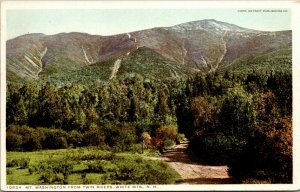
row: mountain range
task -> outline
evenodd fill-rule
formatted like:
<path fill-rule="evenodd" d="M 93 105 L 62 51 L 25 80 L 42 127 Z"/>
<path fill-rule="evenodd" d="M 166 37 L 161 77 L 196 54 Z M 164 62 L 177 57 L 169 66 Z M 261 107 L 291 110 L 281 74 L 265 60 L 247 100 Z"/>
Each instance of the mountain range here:
<path fill-rule="evenodd" d="M 148 78 L 170 78 L 183 77 L 200 71 L 207 72 L 213 72 L 234 65 L 242 65 L 244 60 L 251 58 L 261 57 L 267 55 L 276 58 L 282 54 L 286 58 L 291 59 L 292 35 L 292 31 L 262 31 L 244 28 L 231 24 L 211 19 L 194 21 L 177 25 L 170 27 L 165 27 L 155 28 L 109 36 L 92 35 L 85 33 L 71 32 L 73 33 L 61 33 L 53 35 L 47 35 L 39 33 L 27 34 L 6 41 L 6 53 L 7 79 L 12 81 L 27 78 L 64 78 L 61 76 L 67 76 L 71 79 L 74 74 L 92 78 L 97 78 L 104 81 L 111 79 L 124 77 L 131 74 L 138 73 Z"/>

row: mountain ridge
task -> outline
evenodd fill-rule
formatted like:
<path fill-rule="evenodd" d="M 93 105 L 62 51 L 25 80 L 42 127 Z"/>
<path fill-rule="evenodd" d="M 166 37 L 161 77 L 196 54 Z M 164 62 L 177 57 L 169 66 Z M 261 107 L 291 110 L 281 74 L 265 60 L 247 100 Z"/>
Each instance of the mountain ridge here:
<path fill-rule="evenodd" d="M 163 57 L 173 62 L 173 65 L 183 65 L 191 71 L 206 71 L 211 72 L 217 70 L 221 64 L 233 62 L 237 58 L 273 51 L 285 47 L 290 47 L 292 43 L 292 31 L 269 32 L 243 28 L 236 25 L 223 22 L 212 19 L 205 19 L 207 20 L 193 21 L 176 25 L 169 27 L 160 27 L 125 33 L 110 36 L 92 35 L 85 33 L 76 32 L 47 35 L 41 33 L 27 34 L 6 41 L 7 49 L 7 55 L 6 55 L 8 79 L 37 78 L 68 70 L 75 70 L 81 67 L 97 64 L 110 60 L 115 60 L 120 57 L 130 55 L 130 53 L 142 47 L 146 47 L 158 53 Z"/>

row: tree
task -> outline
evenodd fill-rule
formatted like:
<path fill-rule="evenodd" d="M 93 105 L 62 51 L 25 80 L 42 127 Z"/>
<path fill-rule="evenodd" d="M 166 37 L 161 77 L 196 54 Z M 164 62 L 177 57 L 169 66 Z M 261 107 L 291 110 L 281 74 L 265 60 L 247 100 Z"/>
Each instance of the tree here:
<path fill-rule="evenodd" d="M 39 111 L 40 119 L 39 124 L 48 127 L 55 125 L 61 126 L 62 122 L 61 121 L 61 107 L 60 109 L 61 102 L 61 98 L 59 94 L 58 89 L 54 85 L 47 82 L 42 88 L 39 95 L 40 104 Z"/>
<path fill-rule="evenodd" d="M 138 119 L 139 115 L 139 99 L 135 96 L 133 94 L 130 100 L 130 106 L 128 110 L 127 109 L 128 119 L 131 123 L 132 122 Z"/>
<path fill-rule="evenodd" d="M 256 124 L 256 111 L 255 111 L 251 95 L 247 94 L 244 89 L 240 86 L 236 86 L 235 88 L 231 90 L 225 98 L 221 107 L 219 115 L 220 119 L 220 123 L 222 127 L 222 130 L 225 134 L 230 135 L 245 137 L 249 136 L 254 131 L 254 127 Z"/>
<path fill-rule="evenodd" d="M 264 126 L 260 126 L 257 130 L 254 135 L 249 138 L 249 140 L 244 148 L 236 158 L 232 158 L 232 160 L 229 164 L 229 174 L 235 178 L 239 180 L 243 180 L 251 178 L 255 179 L 271 181 L 273 183 L 292 183 L 292 175 L 293 171 L 292 160 L 292 129 L 291 118 L 285 117 Z"/>
<path fill-rule="evenodd" d="M 162 85 L 158 93 L 158 101 L 156 109 L 157 113 L 164 117 L 166 115 L 170 113 L 170 110 L 168 104 L 168 99 L 169 91 L 166 85 Z"/>
<path fill-rule="evenodd" d="M 191 106 L 192 116 L 194 120 L 193 121 L 193 125 L 190 126 L 194 127 L 194 131 L 193 135 L 197 135 L 204 131 L 204 130 L 215 131 L 218 125 L 217 106 L 217 99 L 214 97 L 208 97 L 210 96 L 202 97 L 201 96 L 193 98 Z"/>

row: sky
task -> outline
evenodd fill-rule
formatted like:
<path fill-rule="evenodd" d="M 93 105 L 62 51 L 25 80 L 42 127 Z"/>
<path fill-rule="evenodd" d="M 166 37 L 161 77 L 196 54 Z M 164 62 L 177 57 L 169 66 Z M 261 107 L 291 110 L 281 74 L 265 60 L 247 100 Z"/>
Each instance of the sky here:
<path fill-rule="evenodd" d="M 279 10 L 282 12 L 262 12 L 267 9 L 261 9 L 259 13 L 247 9 L 245 13 L 239 9 L 220 9 L 222 8 L 210 9 L 205 9 L 81 9 L 32 9 L 10 9 L 6 11 L 6 37 L 9 39 L 29 33 L 34 33 L 55 34 L 63 32 L 83 32 L 96 35 L 111 35 L 129 32 L 156 27 L 167 27 L 186 22 L 205 19 L 213 19 L 238 25 L 242 27 L 259 30 L 270 31 L 291 30 L 291 12 L 289 9 Z"/>

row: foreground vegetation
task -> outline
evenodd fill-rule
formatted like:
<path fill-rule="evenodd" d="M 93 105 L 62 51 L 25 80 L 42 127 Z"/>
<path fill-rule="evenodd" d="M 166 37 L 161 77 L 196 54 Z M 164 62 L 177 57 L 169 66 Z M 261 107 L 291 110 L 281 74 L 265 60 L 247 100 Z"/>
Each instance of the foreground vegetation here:
<path fill-rule="evenodd" d="M 68 148 L 76 154 L 77 147 L 95 146 L 102 149 L 107 149 L 114 152 L 137 151 L 137 143 L 143 141 L 152 149 L 161 151 L 181 140 L 183 132 L 191 142 L 189 148 L 194 157 L 203 163 L 220 165 L 226 163 L 229 167 L 229 173 L 233 178 L 241 183 L 292 183 L 292 86 L 291 61 L 287 56 L 269 61 L 264 58 L 249 59 L 249 66 L 257 66 L 261 61 L 265 65 L 270 62 L 269 67 L 263 67 L 261 71 L 245 70 L 239 67 L 232 72 L 224 71 L 206 74 L 201 74 L 185 79 L 176 78 L 164 81 L 147 79 L 138 74 L 127 76 L 121 79 L 102 82 L 96 79 L 84 82 L 79 79 L 73 84 L 64 83 L 28 81 L 21 83 L 8 83 L 7 88 L 7 151 L 38 151 L 28 153 L 30 157 L 46 149 L 59 149 Z M 32 175 L 28 174 L 28 178 L 44 174 L 57 174 L 47 179 L 40 179 L 40 182 L 58 182 L 54 178 L 59 177 L 59 182 L 74 183 L 72 177 L 82 178 L 80 182 L 95 182 L 93 174 L 103 174 L 100 182 L 99 175 L 97 182 L 143 183 L 174 183 L 174 177 L 165 173 L 168 168 L 157 162 L 153 162 L 133 156 L 126 156 L 124 160 L 131 167 L 138 167 L 128 170 L 121 162 L 119 154 L 106 159 L 98 158 L 86 160 L 78 160 L 80 168 L 73 165 L 74 160 L 68 156 L 66 163 L 60 166 L 70 170 L 70 174 L 54 171 L 56 166 L 50 168 L 43 166 L 31 159 L 28 168 L 26 161 L 16 162 L 11 162 L 14 158 L 8 160 L 16 168 L 8 168 L 8 175 L 12 176 L 10 182 L 16 182 L 11 171 L 20 174 L 28 171 L 23 169 L 17 169 L 16 165 L 32 171 Z M 162 174 L 160 181 L 152 180 L 147 174 Z M 48 158 L 50 166 L 58 158 Z M 134 173 L 129 176 L 122 172 L 123 167 L 129 173 Z M 8 158 L 13 156 L 18 152 L 8 152 Z M 77 169 L 87 174 L 78 173 Z M 281 64 L 286 67 L 280 69 Z"/>
<path fill-rule="evenodd" d="M 159 154 L 152 150 L 146 150 L 144 154 L 130 152 L 124 153 L 115 153 L 94 147 L 87 148 L 51 150 L 46 150 L 31 152 L 7 152 L 7 183 L 10 184 L 171 184 L 180 181 L 180 176 L 172 169 L 162 162 L 157 160 L 149 160 L 148 155 L 154 156 Z"/>

